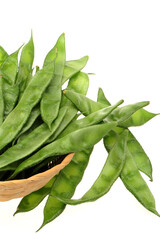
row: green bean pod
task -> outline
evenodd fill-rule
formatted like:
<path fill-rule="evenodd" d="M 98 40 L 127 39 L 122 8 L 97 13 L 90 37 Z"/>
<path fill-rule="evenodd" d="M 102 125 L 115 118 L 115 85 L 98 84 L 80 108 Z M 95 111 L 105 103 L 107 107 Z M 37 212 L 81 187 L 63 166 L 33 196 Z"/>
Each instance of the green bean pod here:
<path fill-rule="evenodd" d="M 136 164 L 138 169 L 139 170 L 148 176 L 152 182 L 152 166 L 149 158 L 145 152 L 142 147 L 137 140 L 129 130 L 128 136 L 127 143 L 128 150 L 132 156 L 132 157 Z M 122 128 L 115 128 L 115 129 L 109 132 L 104 138 L 104 144 L 107 151 L 109 152 L 112 148 L 117 140 L 118 137 L 120 133 L 121 133 L 125 130 Z"/>
<path fill-rule="evenodd" d="M 29 130 L 34 123 L 36 119 L 37 119 L 40 114 L 40 112 L 39 105 L 38 105 L 33 108 L 31 113 L 29 117 L 21 130 L 14 140 L 12 144 L 13 145 L 14 145 L 17 139 L 23 134 Z"/>
<path fill-rule="evenodd" d="M 144 109 L 140 109 L 134 113 L 126 120 L 120 123 L 121 127 L 125 127 L 126 128 L 134 126 L 140 126 L 144 124 L 150 120 L 154 117 L 160 114 L 157 114 L 149 112 Z M 111 105 L 110 103 L 105 96 L 103 91 L 100 87 L 99 89 L 97 99 L 98 102 L 106 105 L 107 106 Z"/>
<path fill-rule="evenodd" d="M 114 105 L 109 107 L 103 108 L 97 111 L 92 113 L 85 117 L 76 121 L 75 121 L 66 128 L 58 137 L 58 139 L 72 132 L 82 128 L 96 124 L 101 122 L 105 118 L 116 108 L 121 104 L 123 103 L 123 100 L 121 100 L 115 104 Z"/>
<path fill-rule="evenodd" d="M 4 167 L 0 168 L 0 172 L 1 172 L 5 171 L 3 172 L 12 171 L 16 170 L 16 169 L 20 163 L 21 162 L 16 162 L 12 163 Z"/>
<path fill-rule="evenodd" d="M 37 104 L 40 99 L 42 94 L 48 85 L 52 78 L 54 70 L 54 65 L 53 63 L 45 67 L 35 74 L 35 75 L 24 92 L 21 99 L 16 107 L 7 117 L 3 123 L 0 127 L 0 149 L 1 149 L 7 145 L 8 143 L 12 141 L 22 128 L 27 120 L 30 114 L 33 107 Z"/>
<path fill-rule="evenodd" d="M 102 103 L 102 104 L 106 105 L 106 107 L 111 105 L 107 98 L 106 98 L 104 93 L 101 87 L 100 89 L 99 87 L 97 97 L 97 101 L 98 103 Z"/>
<path fill-rule="evenodd" d="M 130 120 L 129 119 L 133 117 L 134 114 L 141 114 L 141 115 L 140 119 L 144 119 L 144 118 L 142 114 L 146 110 L 142 109 L 138 109 L 144 106 L 142 105 L 148 104 L 148 102 L 141 102 L 132 105 L 128 105 L 114 110 L 111 115 L 113 116 L 109 115 L 106 119 L 107 121 L 110 117 L 110 119 L 119 120 L 118 124 L 123 125 L 123 122 L 125 122 L 125 117 L 129 122 Z M 66 91 L 66 95 L 68 94 L 69 99 L 71 100 L 84 115 L 87 115 L 88 113 L 95 112 L 95 109 L 100 106 L 101 103 L 98 104 L 82 95 L 70 91 Z M 137 163 L 139 169 L 152 179 L 152 168 L 149 159 L 143 150 L 137 142 L 136 146 L 137 145 L 139 146 L 139 150 L 142 154 L 143 151 L 143 154 L 139 155 L 140 156 L 134 159 Z M 110 141 L 114 141 L 112 131 L 108 133 Z M 133 125 L 140 125 L 145 122 L 140 120 L 141 121 Z M 150 119 L 146 118 L 145 119 L 147 121 Z M 106 135 L 105 140 L 108 139 Z M 107 106 L 109 102 L 110 101 L 107 101 Z M 112 137 L 109 135 L 112 134 Z M 108 146 L 108 144 L 105 145 Z M 103 103 L 104 105 L 104 100 Z"/>
<path fill-rule="evenodd" d="M 57 130 L 47 141 L 47 143 L 49 143 L 55 140 L 68 125 L 73 119 L 76 115 L 78 110 L 77 109 L 73 103 L 68 99 L 66 98 L 64 94 L 62 95 L 62 99 L 60 107 L 61 108 L 63 107 L 67 109 L 67 111 L 65 117 Z M 78 73 L 70 79 L 68 84 L 67 89 L 71 89 L 76 92 L 80 93 L 84 95 L 87 93 L 89 84 L 89 78 L 87 74 L 79 72 L 80 73 Z"/>
<path fill-rule="evenodd" d="M 139 143 L 135 138 L 129 130 L 127 142 L 127 147 L 126 162 L 123 169 L 121 173 L 121 178 L 123 182 L 126 187 L 137 199 L 145 208 L 159 216 L 159 215 L 155 208 L 155 200 L 152 194 L 144 180 L 140 174 L 138 170 L 139 170 L 146 174 L 152 181 L 152 166 L 150 161 L 148 157 Z M 127 127 L 130 125 L 136 125 L 136 126 L 144 124 L 146 122 L 151 119 L 155 115 L 148 112 L 143 109 L 140 109 L 140 110 L 133 114 L 130 119 L 125 122 L 123 126 Z M 109 148 L 111 149 L 111 144 L 113 147 L 114 143 L 114 139 L 117 137 L 117 131 L 111 131 L 109 134 L 113 136 L 107 137 L 107 135 L 104 139 L 105 146 L 110 146 Z M 123 131 L 120 127 L 118 131 Z M 109 139 L 109 141 L 106 140 Z"/>
<path fill-rule="evenodd" d="M 63 131 L 70 123 L 76 115 L 77 114 L 77 110 L 71 103 L 71 106 L 67 106 L 70 104 L 66 104 L 66 106 L 62 107 L 66 109 L 66 112 L 64 118 L 58 128 L 50 137 L 50 138 L 47 139 L 46 143 L 50 143 L 57 139 L 58 137 Z"/>
<path fill-rule="evenodd" d="M 27 87 L 30 75 L 32 72 L 32 68 L 34 57 L 34 46 L 32 33 L 31 32 L 31 37 L 28 43 L 23 47 L 20 58 L 19 67 L 17 76 L 16 81 L 16 83 L 19 87 L 19 99 L 20 99 L 26 87 Z"/>
<path fill-rule="evenodd" d="M 50 130 L 45 123 L 42 124 L 35 129 L 29 134 L 15 145 L 6 150 L 3 154 L 0 155 L 0 168 L 4 167 L 27 156 L 33 152 L 41 146 L 53 133 L 58 127 L 65 115 L 65 110 L 61 109 L 61 110 L 59 113 L 59 115 L 56 120 L 52 123 L 51 128 Z M 33 140 L 34 138 L 34 142 Z"/>
<path fill-rule="evenodd" d="M 16 77 L 17 73 L 18 65 L 18 55 L 20 48 L 19 49 L 7 57 L 0 67 L 0 73 L 5 81 L 6 82 L 11 85 L 13 85 L 15 82 Z"/>
<path fill-rule="evenodd" d="M 81 94 L 75 92 L 67 89 L 65 91 L 65 95 L 76 107 L 84 116 L 86 116 L 101 109 L 106 107 L 106 105 L 101 103 L 98 103 Z"/>
<path fill-rule="evenodd" d="M 126 151 L 127 156 L 126 159 L 124 166 L 120 175 L 121 179 L 125 186 L 135 197 L 144 207 L 158 216 L 160 216 L 158 212 L 156 211 L 155 200 L 149 188 L 139 172 L 135 162 L 134 161 L 131 154 L 130 155 L 129 151 Z"/>
<path fill-rule="evenodd" d="M 17 84 L 11 85 L 7 83 L 4 80 L 3 82 L 3 89 L 4 105 L 4 119 L 6 118 L 13 109 L 15 106 L 17 102 L 19 93 L 19 86 Z"/>
<path fill-rule="evenodd" d="M 129 130 L 128 131 L 128 136 L 127 143 L 128 149 L 134 160 L 139 170 L 148 176 L 152 182 L 152 167 L 151 162 L 144 150 L 137 140 Z M 116 142 L 119 135 L 120 134 L 124 131 L 124 129 L 120 127 L 116 127 L 115 129 L 111 131 L 105 136 L 104 140 L 104 144 L 107 151 L 109 152 L 112 148 Z M 143 109 L 139 109 L 139 110 L 129 117 L 129 119 L 121 123 L 122 126 L 127 126 L 126 122 L 130 122 L 132 118 L 132 126 L 136 115 L 138 114 L 142 115 L 141 116 L 138 123 L 138 120 L 135 125 L 137 126 L 142 124 L 143 123 L 144 125 L 144 121 L 141 120 L 144 119 L 143 114 L 144 111 L 147 112 Z M 103 96 L 103 103 L 105 103 L 106 96 L 105 99 Z M 106 104 L 107 105 L 108 105 L 109 101 L 107 99 Z M 101 102 L 101 98 L 97 98 L 99 99 L 97 100 Z M 147 121 L 150 119 L 146 118 Z M 148 114 L 149 115 L 150 115 L 149 111 Z"/>
<path fill-rule="evenodd" d="M 80 152 L 75 153 L 70 163 L 63 169 L 61 171 L 58 175 L 53 185 L 44 208 L 44 218 L 43 222 L 41 226 L 37 231 L 38 231 L 44 226 L 55 219 L 57 217 L 63 212 L 66 206 L 66 204 L 56 198 L 56 193 L 62 194 L 67 198 L 71 198 L 73 195 L 77 186 L 81 180 L 83 176 L 85 170 L 88 164 L 89 160 L 92 150 L 92 148 L 88 149 L 86 149 Z"/>
<path fill-rule="evenodd" d="M 2 64 L 8 56 L 7 52 L 4 50 L 2 46 L 0 46 L 0 67 Z"/>
<path fill-rule="evenodd" d="M 7 57 L 3 63 L 0 68 L 1 76 L 2 74 L 3 84 L 3 90 L 4 108 L 4 118 L 11 112 L 15 105 L 17 101 L 19 92 L 19 88 L 17 84 L 15 83 L 16 79 L 17 72 L 18 68 L 18 54 L 20 49 L 18 49 L 18 50 Z"/>
<path fill-rule="evenodd" d="M 139 170 L 145 174 L 149 177 L 151 181 L 153 180 L 152 177 L 152 167 L 151 162 L 149 158 L 145 152 L 140 144 L 131 132 L 129 130 L 128 138 L 127 142 L 128 150 L 130 153 L 137 166 L 138 170 Z"/>
<path fill-rule="evenodd" d="M 30 157 L 22 162 L 11 176 L 9 179 L 13 178 L 14 177 L 20 172 L 30 167 L 34 166 L 44 160 L 45 158 L 57 155 L 62 155 L 67 154 L 71 152 L 76 152 L 81 151 L 87 148 L 91 148 L 93 146 L 103 138 L 107 133 L 108 132 L 115 127 L 117 123 L 113 122 L 111 123 L 107 123 L 96 125 L 90 126 L 73 132 L 69 134 L 64 137 L 57 140 L 51 143 L 40 149 L 40 150 Z M 7 157 L 3 164 L 6 164 Z M 2 167 L 1 160 L 0 162 L 0 163 Z"/>
<path fill-rule="evenodd" d="M 127 136 L 128 132 L 126 129 L 119 137 L 119 138 L 114 146 L 111 151 L 110 151 L 106 161 L 98 177 L 94 183 L 88 191 L 84 194 L 82 198 L 78 199 L 67 199 L 62 195 L 64 194 L 59 194 L 59 192 L 54 193 L 58 199 L 63 201 L 66 205 L 67 204 L 75 205 L 87 202 L 94 201 L 98 199 L 107 193 L 110 189 L 119 176 L 121 172 L 124 165 L 125 160 L 126 148 Z"/>
<path fill-rule="evenodd" d="M 4 105 L 3 90 L 3 80 L 1 74 L 0 76 L 0 126 L 2 124 L 4 117 Z"/>
<path fill-rule="evenodd" d="M 87 74 L 82 72 L 80 72 L 74 75 L 73 76 L 70 80 L 67 87 L 67 90 L 73 90 L 73 88 L 75 92 L 80 93 L 82 92 L 84 96 L 85 95 L 87 94 L 87 91 L 89 87 L 89 78 Z M 81 82 L 81 85 L 77 83 Z M 85 85 L 88 83 L 88 86 Z M 87 81 L 86 79 L 87 77 Z"/>
<path fill-rule="evenodd" d="M 64 34 L 62 34 L 57 41 L 56 45 L 54 47 L 47 55 L 44 62 L 44 66 L 53 60 L 56 55 L 55 66 L 54 75 L 51 80 L 49 85 L 45 91 L 42 97 L 40 105 L 41 114 L 42 118 L 49 128 L 51 127 L 51 124 L 56 117 L 57 117 L 60 105 L 61 99 L 61 87 L 62 83 L 61 82 L 63 74 L 66 57 L 65 48 L 65 38 Z"/>
<path fill-rule="evenodd" d="M 105 105 L 101 103 L 91 100 L 83 95 L 70 90 L 66 90 L 65 92 L 65 96 L 71 100 L 80 111 L 82 114 L 87 115 L 100 109 L 105 107 Z M 110 121 L 118 121 L 118 125 L 121 125 L 121 123 L 129 118 L 132 114 L 140 109 L 145 106 L 149 104 L 148 100 L 143 102 L 139 102 L 134 104 L 130 104 L 120 108 L 115 109 L 104 121 L 106 120 L 107 122 Z"/>
<path fill-rule="evenodd" d="M 50 192 L 52 186 L 56 178 L 57 177 L 53 177 L 45 186 L 38 190 L 33 192 L 26 196 L 22 198 L 22 199 L 19 204 L 15 213 L 14 214 L 14 215 L 21 212 L 27 212 L 32 210 L 37 207 Z"/>
<path fill-rule="evenodd" d="M 143 125 L 156 116 L 160 114 L 157 114 L 153 113 L 146 111 L 148 110 L 142 109 L 140 109 L 136 112 L 126 120 L 124 121 L 120 124 L 121 126 L 126 128 L 134 126 L 141 126 Z"/>
<path fill-rule="evenodd" d="M 84 68 L 88 61 L 89 56 L 88 58 L 88 56 L 85 56 L 77 60 L 66 61 L 63 74 L 62 81 L 62 85 L 69 79 L 74 75 L 80 71 Z"/>
<path fill-rule="evenodd" d="M 120 175 L 121 178 L 123 182 L 126 187 L 137 199 L 141 204 L 149 210 L 158 215 L 157 211 L 155 209 L 155 200 L 146 183 L 142 177 L 138 170 L 142 171 L 151 178 L 152 178 L 151 168 L 150 162 L 147 156 L 140 145 L 136 140 L 133 135 L 129 132 L 128 133 L 127 146 L 126 150 L 126 154 L 125 163 Z M 115 130 L 115 129 L 109 133 L 110 137 L 106 136 L 104 139 L 104 144 L 107 150 L 107 151 L 111 152 L 114 147 L 120 132 L 122 134 L 124 130 L 120 128 L 117 134 Z"/>

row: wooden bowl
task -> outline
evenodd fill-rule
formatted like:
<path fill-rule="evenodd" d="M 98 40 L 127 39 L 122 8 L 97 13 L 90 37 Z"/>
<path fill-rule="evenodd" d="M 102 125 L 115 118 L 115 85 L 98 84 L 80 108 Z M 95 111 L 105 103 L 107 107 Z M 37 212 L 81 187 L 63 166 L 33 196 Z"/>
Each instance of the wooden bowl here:
<path fill-rule="evenodd" d="M 70 153 L 72 154 L 67 155 L 61 163 L 44 172 L 36 174 L 30 177 L 25 179 L 15 180 L 4 181 L 0 181 L 0 201 L 7 201 L 12 199 L 19 198 L 23 197 L 41 188 L 51 180 L 51 178 L 52 178 L 70 162 L 74 154 L 75 153 Z"/>

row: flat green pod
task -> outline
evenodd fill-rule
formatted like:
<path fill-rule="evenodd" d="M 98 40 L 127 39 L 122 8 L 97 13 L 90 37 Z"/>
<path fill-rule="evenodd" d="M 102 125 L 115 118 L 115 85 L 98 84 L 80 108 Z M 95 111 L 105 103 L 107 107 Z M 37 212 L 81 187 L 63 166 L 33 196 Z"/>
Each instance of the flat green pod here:
<path fill-rule="evenodd" d="M 126 159 L 125 163 L 120 176 L 122 181 L 127 189 L 132 193 L 135 197 L 144 207 L 158 216 L 160 216 L 156 209 L 154 196 L 153 195 L 150 190 L 148 186 L 144 180 L 139 172 L 135 162 L 132 156 L 129 152 L 130 151 L 126 151 L 127 156 Z"/>
<path fill-rule="evenodd" d="M 106 161 L 98 177 L 94 183 L 88 191 L 79 199 L 68 199 L 64 197 L 63 193 L 56 192 L 55 194 L 57 198 L 66 204 L 76 205 L 82 203 L 94 201 L 98 199 L 107 193 L 120 175 L 121 172 L 125 163 L 126 150 L 127 136 L 128 132 L 126 129 L 118 138 L 115 144 L 112 149 L 109 153 Z"/>
<path fill-rule="evenodd" d="M 89 57 L 87 56 L 85 56 L 79 59 L 75 60 L 66 61 L 63 74 L 62 81 L 62 85 L 69 79 L 77 73 L 81 71 L 86 65 L 88 61 Z"/>
<path fill-rule="evenodd" d="M 88 164 L 90 156 L 92 152 L 93 148 L 89 148 L 91 149 L 86 149 L 80 152 L 75 153 L 70 163 L 63 169 L 61 171 L 57 177 L 52 187 L 43 211 L 44 217 L 44 218 L 43 222 L 41 226 L 37 231 L 38 231 L 47 224 L 52 221 L 61 214 L 64 210 L 66 206 L 66 204 L 59 200 L 56 196 L 57 192 L 68 198 L 72 197 L 75 191 L 77 186 L 80 182 L 84 174 L 86 168 Z"/>
<path fill-rule="evenodd" d="M 50 192 L 52 186 L 56 178 L 57 177 L 55 177 L 51 179 L 45 186 L 38 190 L 33 192 L 26 196 L 22 198 L 19 204 L 15 213 L 14 214 L 14 215 L 18 213 L 31 211 L 32 210 L 36 208 Z"/>
<path fill-rule="evenodd" d="M 51 125 L 51 124 L 56 117 L 57 117 L 61 101 L 61 94 L 62 78 L 66 59 L 65 44 L 65 37 L 63 33 L 58 39 L 56 44 L 53 48 L 47 55 L 44 62 L 44 66 L 49 63 L 53 61 L 54 57 L 55 58 L 54 67 L 54 74 L 50 82 L 49 86 L 48 86 L 43 94 L 40 104 L 40 108 L 41 114 L 43 121 L 47 124 L 50 129 Z"/>
<path fill-rule="evenodd" d="M 2 64 L 8 56 L 8 54 L 1 45 L 0 48 L 0 67 Z"/>
<path fill-rule="evenodd" d="M 0 127 L 0 150 L 13 140 L 22 128 L 26 122 L 33 108 L 39 101 L 42 95 L 42 94 L 48 85 L 52 78 L 54 70 L 54 66 L 53 63 L 43 68 L 35 74 L 35 75 L 24 92 L 21 99 L 16 107 L 7 117 Z"/>
<path fill-rule="evenodd" d="M 111 123 L 107 123 L 96 125 L 90 126 L 73 132 L 49 144 L 42 148 L 30 157 L 22 162 L 11 176 L 9 179 L 11 179 L 15 177 L 18 173 L 23 171 L 28 168 L 29 168 L 38 164 L 48 157 L 67 154 L 73 152 L 83 151 L 84 149 L 93 147 L 96 143 L 100 141 L 106 134 L 116 126 L 116 125 L 115 121 Z M 5 164 L 6 166 L 6 161 L 0 161 L 1 162 L 1 166 L 2 168 Z"/>
<path fill-rule="evenodd" d="M 24 91 L 27 86 L 29 81 L 30 75 L 32 72 L 32 68 L 34 57 L 34 45 L 32 33 L 31 32 L 31 37 L 28 43 L 23 47 L 21 52 L 19 66 L 16 81 L 16 83 L 19 87 L 19 93 L 20 95 L 19 97 L 20 99 Z"/>

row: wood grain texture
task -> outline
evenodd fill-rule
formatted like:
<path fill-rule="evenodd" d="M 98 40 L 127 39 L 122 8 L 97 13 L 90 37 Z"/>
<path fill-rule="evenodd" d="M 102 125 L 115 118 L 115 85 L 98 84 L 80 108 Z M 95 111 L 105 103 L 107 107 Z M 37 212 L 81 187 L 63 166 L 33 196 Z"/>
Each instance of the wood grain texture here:
<path fill-rule="evenodd" d="M 51 177 L 52 178 L 59 173 L 59 171 L 63 169 L 69 163 L 73 157 L 74 153 L 70 153 L 72 154 L 67 155 L 61 163 L 46 171 L 42 173 L 40 173 L 26 179 L 14 180 L 4 181 L 0 181 L 0 201 L 7 201 L 12 199 L 19 198 L 23 197 L 43 187 L 46 183 L 50 181 Z"/>

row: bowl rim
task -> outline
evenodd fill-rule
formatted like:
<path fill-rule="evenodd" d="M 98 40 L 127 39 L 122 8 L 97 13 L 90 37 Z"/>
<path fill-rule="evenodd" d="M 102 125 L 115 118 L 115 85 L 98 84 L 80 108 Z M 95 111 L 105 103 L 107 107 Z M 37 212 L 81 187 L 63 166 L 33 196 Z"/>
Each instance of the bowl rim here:
<path fill-rule="evenodd" d="M 69 164 L 72 159 L 74 155 L 74 153 L 70 153 L 64 158 L 62 162 L 43 172 L 39 173 L 36 174 L 30 177 L 23 179 L 19 179 L 4 181 L 0 181 L 0 201 L 6 201 L 17 198 L 23 197 L 31 193 L 32 192 L 36 191 L 43 187 L 45 185 L 67 165 Z"/>

